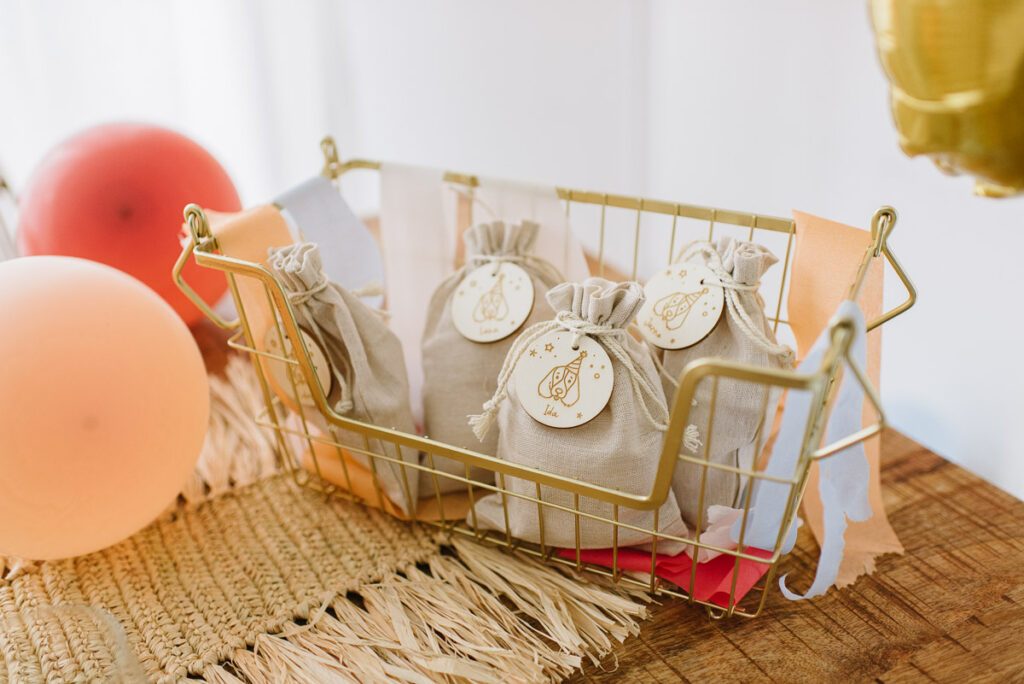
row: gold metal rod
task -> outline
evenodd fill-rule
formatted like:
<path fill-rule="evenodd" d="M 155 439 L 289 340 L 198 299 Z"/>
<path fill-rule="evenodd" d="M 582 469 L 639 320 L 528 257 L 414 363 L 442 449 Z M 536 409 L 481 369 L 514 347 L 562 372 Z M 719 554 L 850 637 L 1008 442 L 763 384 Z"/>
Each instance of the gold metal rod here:
<path fill-rule="evenodd" d="M 377 497 L 378 508 L 384 509 L 384 497 L 382 485 L 380 484 L 375 455 L 371 455 L 368 460 L 371 468 L 372 480 Z M 365 448 L 369 453 L 371 449 L 368 436 L 364 433 L 362 435 Z"/>
<path fill-rule="evenodd" d="M 635 281 L 637 279 L 640 241 L 640 231 L 644 208 L 644 200 L 641 198 L 639 206 L 636 212 L 636 218 L 634 228 L 633 259 L 631 275 L 630 279 Z"/>
<path fill-rule="evenodd" d="M 347 492 L 353 492 L 352 480 L 345 455 L 345 451 L 340 443 L 340 439 L 337 435 L 335 426 L 329 426 L 331 434 L 335 441 L 335 451 L 342 468 Z M 316 452 L 314 448 L 311 452 L 314 462 L 316 459 Z"/>
<path fill-rule="evenodd" d="M 251 362 L 255 370 L 263 399 L 273 422 L 274 432 L 278 447 L 278 465 L 287 470 L 294 470 L 296 461 L 289 445 L 281 432 L 277 414 L 273 402 L 274 396 L 269 386 L 261 359 L 255 355 L 251 355 Z M 253 337 L 236 281 L 236 275 L 232 273 L 227 273 L 228 285 L 239 314 L 239 324 L 250 346 L 253 346 Z"/>
<path fill-rule="evenodd" d="M 791 264 L 791 250 L 795 237 L 795 224 L 794 231 L 789 234 L 787 238 L 785 256 L 783 260 L 783 271 L 780 283 L 773 325 L 773 332 L 777 333 L 781 320 L 781 309 Z"/>
<path fill-rule="evenodd" d="M 542 489 L 540 483 L 535 483 L 537 501 L 538 525 L 539 541 L 542 552 L 546 550 L 545 528 L 544 513 L 544 506 L 541 502 L 542 498 Z"/>
<path fill-rule="evenodd" d="M 408 477 L 408 472 L 407 465 L 402 455 L 401 447 L 397 443 L 389 442 L 390 445 L 394 447 L 399 462 L 398 466 L 402 476 L 401 481 L 403 494 L 407 503 L 407 513 L 410 517 L 414 517 L 418 506 L 418 499 L 413 498 Z M 382 443 L 382 452 L 385 446 Z"/>
<path fill-rule="evenodd" d="M 675 245 L 677 229 L 677 225 L 679 216 L 678 209 L 678 205 L 676 205 L 676 209 L 672 216 L 672 220 L 670 238 L 670 244 L 668 252 L 668 266 L 670 266 L 674 263 Z"/>
<path fill-rule="evenodd" d="M 613 505 L 613 523 L 612 530 L 613 534 L 612 553 L 612 579 L 617 582 L 619 578 L 618 564 L 619 542 L 619 505 Z"/>
<path fill-rule="evenodd" d="M 480 531 L 478 517 L 476 511 L 475 505 L 471 505 L 470 512 L 470 516 L 472 523 L 473 532 L 476 537 L 480 537 Z M 471 501 L 474 501 L 473 485 L 472 483 L 470 466 L 465 463 L 464 468 L 465 475 L 467 482 L 467 491 Z"/>
<path fill-rule="evenodd" d="M 719 380 L 719 376 L 712 376 L 712 384 L 709 402 L 709 413 L 705 429 L 705 439 L 702 452 L 703 456 L 703 463 L 700 467 L 701 476 L 698 495 L 697 514 L 694 531 L 694 542 L 699 544 L 703 528 L 708 470 L 713 434 L 714 421 L 716 412 Z M 691 596 L 695 588 L 697 564 L 696 560 L 699 554 L 695 552 L 693 556 L 694 560 L 691 564 L 689 589 Z"/>
<path fill-rule="evenodd" d="M 907 299 L 899 305 L 866 324 L 866 330 L 870 331 L 889 321 L 910 309 L 917 302 L 917 289 L 895 256 L 886 244 L 882 250 L 886 260 L 903 285 L 907 293 Z"/>
<path fill-rule="evenodd" d="M 812 454 L 812 458 L 819 461 L 824 460 L 833 456 L 856 444 L 863 442 L 881 433 L 884 429 L 884 423 L 877 423 L 868 427 L 862 429 L 835 442 L 829 446 L 818 449 Z"/>
<path fill-rule="evenodd" d="M 656 591 L 658 580 L 656 573 L 657 557 L 657 551 L 659 520 L 660 509 L 655 509 L 653 516 L 653 532 L 655 533 L 652 539 L 651 546 L 650 578 L 649 591 L 653 593 Z"/>
<path fill-rule="evenodd" d="M 507 494 L 508 490 L 507 489 L 505 477 L 503 473 L 498 473 L 497 476 L 498 483 L 501 493 L 502 508 L 504 520 L 506 539 L 510 545 L 512 541 L 511 528 L 509 514 Z"/>
<path fill-rule="evenodd" d="M 575 550 L 577 571 L 581 570 L 581 530 L 579 501 L 580 497 L 578 493 L 573 493 L 574 522 L 575 538 Z"/>
<path fill-rule="evenodd" d="M 636 211 L 641 210 L 650 213 L 666 215 L 676 215 L 692 219 L 724 223 L 741 226 L 748 226 L 752 223 L 756 228 L 785 233 L 791 232 L 793 220 L 749 213 L 638 197 L 558 187 L 556 191 L 559 198 L 568 201 L 607 206 Z M 361 159 L 352 159 L 337 164 L 327 176 L 336 179 L 351 170 L 362 169 L 379 171 L 382 165 L 380 161 Z M 444 182 L 473 187 L 480 186 L 479 178 L 475 175 L 445 170 L 443 177 Z"/>
<path fill-rule="evenodd" d="M 438 472 L 435 465 L 433 454 L 429 452 L 425 452 L 429 462 L 430 473 L 434 487 L 435 495 L 439 513 L 442 523 L 446 523 L 445 517 L 444 504 L 440 490 L 440 486 L 438 476 Z M 472 501 L 471 490 L 470 491 L 470 501 Z"/>

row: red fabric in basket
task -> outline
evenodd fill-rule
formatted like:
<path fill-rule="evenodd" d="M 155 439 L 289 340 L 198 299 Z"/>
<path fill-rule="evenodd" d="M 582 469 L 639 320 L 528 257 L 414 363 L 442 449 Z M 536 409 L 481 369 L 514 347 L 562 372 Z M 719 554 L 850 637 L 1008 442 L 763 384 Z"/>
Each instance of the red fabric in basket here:
<path fill-rule="evenodd" d="M 698 600 L 710 602 L 723 607 L 728 607 L 729 597 L 735 561 L 734 556 L 720 555 L 697 566 L 693 595 Z M 691 559 L 685 551 L 675 555 L 657 554 L 655 575 L 686 590 L 690 584 Z M 735 603 L 739 602 L 764 575 L 771 564 L 744 559 L 740 559 L 735 594 Z M 618 552 L 618 568 L 623 571 L 650 573 L 651 553 L 626 547 Z M 613 556 L 612 549 L 581 550 L 580 561 L 611 568 Z M 748 547 L 746 553 L 766 559 L 772 557 L 769 551 Z M 575 549 L 561 549 L 556 553 L 562 559 L 576 560 Z"/>

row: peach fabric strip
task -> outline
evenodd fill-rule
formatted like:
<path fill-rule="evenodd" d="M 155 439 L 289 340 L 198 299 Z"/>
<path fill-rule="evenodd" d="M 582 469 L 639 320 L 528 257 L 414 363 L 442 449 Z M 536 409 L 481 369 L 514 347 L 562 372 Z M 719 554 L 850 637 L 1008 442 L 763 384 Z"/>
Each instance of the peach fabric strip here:
<path fill-rule="evenodd" d="M 800 357 L 808 351 L 848 292 L 850 283 L 871 240 L 870 232 L 794 210 L 796 226 L 796 243 L 788 304 L 789 317 Z M 876 557 L 886 553 L 903 553 L 903 547 L 888 521 L 881 494 L 880 471 L 880 444 L 878 438 L 866 442 L 865 450 L 870 468 L 869 500 L 875 515 L 865 522 L 849 522 L 845 536 L 846 550 L 836 583 L 839 588 L 852 584 L 859 575 L 874 572 Z M 867 320 L 871 320 L 882 313 L 884 268 L 876 262 L 869 271 L 859 302 Z M 803 503 L 803 514 L 819 543 L 823 536 L 822 506 L 818 491 L 818 466 L 813 464 Z M 881 329 L 868 334 L 867 373 L 876 388 L 880 382 Z M 866 425 L 876 418 L 866 401 L 864 419 Z"/>

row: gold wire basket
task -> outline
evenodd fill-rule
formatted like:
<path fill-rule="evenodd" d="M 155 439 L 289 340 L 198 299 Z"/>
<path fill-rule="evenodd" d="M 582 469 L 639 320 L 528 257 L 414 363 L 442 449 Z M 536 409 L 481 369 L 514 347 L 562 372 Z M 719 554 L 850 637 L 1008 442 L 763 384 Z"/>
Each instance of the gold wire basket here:
<path fill-rule="evenodd" d="M 175 267 L 174 278 L 183 291 L 219 326 L 235 332 L 228 345 L 251 355 L 259 377 L 266 408 L 255 420 L 274 431 L 284 464 L 304 483 L 332 495 L 350 497 L 352 488 L 333 487 L 300 466 L 294 443 L 301 439 L 313 455 L 313 471 L 321 472 L 315 444 L 334 449 L 347 479 L 345 451 L 360 453 L 370 461 L 378 507 L 383 507 L 383 494 L 377 476 L 378 467 L 393 464 L 400 468 L 406 493 L 410 477 L 429 472 L 434 492 L 421 493 L 420 500 L 435 498 L 441 519 L 426 523 L 488 543 L 530 554 L 549 562 L 703 605 L 712 617 L 759 615 L 763 608 L 781 556 L 785 535 L 796 514 L 813 460 L 826 458 L 880 433 L 886 422 L 877 393 L 849 356 L 855 330 L 850 320 L 839 320 L 830 327 L 831 344 L 819 368 L 811 373 L 765 368 L 708 358 L 689 365 L 682 374 L 671 408 L 655 479 L 647 494 L 627 493 L 527 467 L 423 437 L 353 420 L 332 410 L 285 290 L 264 265 L 222 255 L 201 209 L 191 204 L 186 210 L 187 243 Z M 729 229 L 784 254 L 781 276 L 764 292 L 774 330 L 789 326 L 783 314 L 796 227 L 791 219 L 635 197 L 558 188 L 567 216 L 572 213 L 575 233 L 585 213 L 596 225 L 596 272 L 606 275 L 606 248 L 613 229 L 622 232 L 623 221 L 612 221 L 613 211 L 626 218 L 626 242 L 632 245 L 630 279 L 638 278 L 642 244 L 658 234 L 667 241 L 669 259 L 683 239 L 710 239 Z M 812 404 L 794 477 L 781 479 L 763 472 L 763 463 L 747 469 L 709 462 L 707 443 L 698 457 L 680 454 L 680 444 L 698 386 L 711 382 L 708 428 L 715 419 L 717 388 L 721 378 L 769 387 L 810 392 Z M 676 537 L 658 529 L 657 510 L 669 494 L 675 467 L 700 468 L 701 478 L 698 508 L 703 518 L 705 484 L 711 470 L 727 471 L 746 480 L 741 527 L 736 549 L 721 548 L 701 540 L 702 519 L 697 521 L 692 539 Z M 470 501 L 482 494 L 499 493 L 508 518 L 507 496 L 532 501 L 538 508 L 539 543 L 528 542 L 505 533 L 481 529 L 472 513 L 467 518 L 445 518 L 440 478 L 457 481 Z M 727 602 L 698 600 L 693 595 L 697 564 L 691 565 L 689 583 L 675 585 L 654 576 L 658 543 L 685 543 L 733 558 L 732 580 Z M 877 422 L 834 443 L 819 447 L 837 377 L 845 363 L 878 413 Z M 754 481 L 767 480 L 789 485 L 785 513 L 774 547 L 757 556 L 744 543 Z M 887 244 L 897 218 L 892 207 L 882 207 L 871 218 L 872 241 L 850 285 L 849 298 L 856 298 L 869 270 L 875 262 L 886 261 L 907 290 L 908 300 L 866 325 L 870 331 L 911 308 L 917 293 Z M 201 266 L 225 272 L 239 315 L 237 321 L 227 321 L 215 313 L 184 281 L 181 271 L 191 257 Z M 622 527 L 652 535 L 650 575 L 625 572 L 619 566 L 618 533 Z M 584 562 L 579 541 L 581 517 L 611 526 L 612 568 Z M 550 509 L 574 515 L 576 530 L 575 553 L 559 555 L 545 540 L 543 512 Z M 272 352 L 259 343 L 250 324 L 252 300 L 239 294 L 244 280 L 262 290 L 260 304 L 277 314 L 269 317 L 279 339 Z M 355 170 L 380 170 L 380 162 L 357 159 L 340 162 L 332 139 L 322 141 L 325 160 L 323 175 L 335 180 Z M 272 364 L 287 364 L 294 398 L 301 394 L 312 406 L 285 405 L 271 388 L 268 373 Z M 737 601 L 736 585 L 741 559 L 769 565 L 766 574 L 744 597 Z M 651 530 L 629 525 L 619 521 L 621 508 L 655 512 Z M 475 176 L 448 172 L 444 181 L 470 190 L 479 184 Z M 526 496 L 505 486 L 508 478 L 520 478 L 535 484 L 535 496 Z M 434 458 L 450 458 L 464 465 L 464 477 L 434 467 Z M 545 500 L 543 486 L 571 494 L 572 507 Z M 580 504 L 589 498 L 610 506 L 610 518 L 584 511 Z M 330 426 L 328 436 L 311 429 L 306 410 L 314 411 Z M 493 471 L 495 484 L 484 484 L 469 477 L 471 467 Z M 419 464 L 401 460 L 399 446 L 412 447 L 423 454 Z M 768 419 L 757 432 L 757 454 L 761 453 L 772 424 Z M 364 448 L 352 448 L 356 435 Z"/>

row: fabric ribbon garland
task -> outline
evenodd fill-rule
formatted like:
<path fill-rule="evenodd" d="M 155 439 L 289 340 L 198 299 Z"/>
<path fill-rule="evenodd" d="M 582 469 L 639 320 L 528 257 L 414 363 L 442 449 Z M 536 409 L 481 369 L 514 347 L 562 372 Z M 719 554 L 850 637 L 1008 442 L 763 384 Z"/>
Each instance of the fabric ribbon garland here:
<path fill-rule="evenodd" d="M 869 519 L 873 513 L 868 497 L 869 469 L 862 441 L 820 462 L 819 490 L 823 505 L 825 531 L 815 578 L 807 592 L 801 595 L 787 589 L 784 575 L 779 581 L 781 591 L 789 600 L 801 600 L 821 595 L 834 585 L 844 553 L 847 520 L 862 521 Z M 766 475 L 791 480 L 795 473 L 811 408 L 811 393 L 791 391 L 772 456 L 764 471 Z M 767 549 L 773 549 L 780 534 L 791 484 L 761 480 L 754 490 L 744 545 Z M 841 386 L 827 426 L 826 439 L 830 443 L 861 429 L 864 391 L 855 378 L 846 377 Z M 866 333 L 863 313 L 855 302 L 843 301 L 832 320 L 848 319 L 854 324 L 854 338 L 850 348 L 852 362 L 862 369 L 866 364 Z M 818 339 L 797 369 L 802 372 L 814 372 L 819 368 L 831 342 L 830 325 Z M 794 522 L 786 532 L 782 552 L 789 553 L 795 544 L 798 518 L 794 517 Z M 731 531 L 732 540 L 739 541 L 742 520 L 737 520 Z"/>
<path fill-rule="evenodd" d="M 638 402 L 645 417 L 656 430 L 666 431 L 669 416 L 668 409 L 660 390 L 652 385 L 647 377 L 638 371 L 619 339 L 629 334 L 624 328 L 592 323 L 569 311 L 559 311 L 554 320 L 535 324 L 523 332 L 513 345 L 506 357 L 499 375 L 497 388 L 493 396 L 484 404 L 482 413 L 468 416 L 470 425 L 478 439 L 483 439 L 495 421 L 499 404 L 507 398 L 507 387 L 520 360 L 528 347 L 547 333 L 560 329 L 574 334 L 573 347 L 578 346 L 579 339 L 584 335 L 600 340 L 605 349 L 628 370 L 630 382 L 637 397 L 648 397 Z M 655 418 L 648 405 L 650 401 L 663 417 L 661 421 Z"/>

